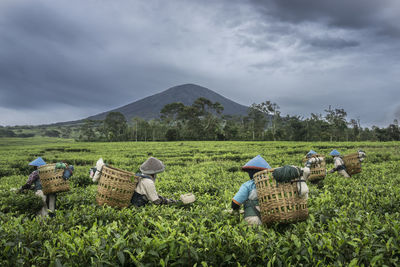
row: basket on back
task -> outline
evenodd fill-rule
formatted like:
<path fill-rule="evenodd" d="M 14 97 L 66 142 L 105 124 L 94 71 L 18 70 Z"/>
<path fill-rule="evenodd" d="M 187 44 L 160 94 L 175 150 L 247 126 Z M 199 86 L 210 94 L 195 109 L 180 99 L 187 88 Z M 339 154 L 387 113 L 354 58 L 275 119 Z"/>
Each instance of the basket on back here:
<path fill-rule="evenodd" d="M 361 163 L 359 159 L 359 154 L 357 153 L 353 153 L 348 155 L 343 156 L 343 158 L 344 164 L 346 168 L 346 172 L 350 175 L 356 174 L 361 172 Z"/>
<path fill-rule="evenodd" d="M 316 182 L 322 180 L 326 177 L 326 164 L 325 157 L 322 157 L 324 156 L 317 154 L 315 154 L 310 157 L 312 158 L 306 158 L 308 157 L 303 158 L 303 165 L 310 159 L 315 159 L 315 163 L 311 163 L 310 171 L 310 174 L 307 179 L 308 180 L 312 182 Z M 322 159 L 322 160 L 319 159 L 323 158 Z"/>
<path fill-rule="evenodd" d="M 307 198 L 303 198 L 299 196 L 298 190 L 295 179 L 290 182 L 277 184 L 276 180 L 273 177 L 273 173 L 274 169 L 269 169 L 256 173 L 254 176 L 254 181 L 256 186 L 262 222 L 265 224 L 271 224 L 276 222 L 281 223 L 287 223 L 299 221 L 307 219 L 308 215 Z"/>
<path fill-rule="evenodd" d="M 39 175 L 42 187 L 43 194 L 47 195 L 48 194 L 63 192 L 68 191 L 70 190 L 70 186 L 68 181 L 63 178 L 64 169 L 55 169 L 56 165 L 57 164 L 47 164 L 42 166 L 38 167 Z"/>
<path fill-rule="evenodd" d="M 98 185 L 96 200 L 97 204 L 101 206 L 101 205 L 106 204 L 113 207 L 119 207 L 121 208 L 129 206 L 133 194 L 138 181 L 138 177 L 136 177 L 133 173 L 119 169 L 109 166 L 104 166 L 102 170 Z"/>

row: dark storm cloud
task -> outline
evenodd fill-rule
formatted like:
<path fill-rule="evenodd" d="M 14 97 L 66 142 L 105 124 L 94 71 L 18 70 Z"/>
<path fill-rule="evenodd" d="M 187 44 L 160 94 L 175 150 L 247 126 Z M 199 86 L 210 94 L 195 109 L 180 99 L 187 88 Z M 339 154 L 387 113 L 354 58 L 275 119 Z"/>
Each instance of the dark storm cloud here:
<path fill-rule="evenodd" d="M 307 0 L 303 1 L 281 0 L 270 0 L 266 1 L 258 0 L 250 0 L 259 10 L 268 16 L 274 17 L 280 21 L 286 21 L 291 23 L 314 22 L 324 23 L 331 26 L 355 29 L 372 29 L 381 34 L 396 38 L 400 38 L 400 16 L 398 16 L 400 9 L 400 3 L 396 0 L 383 0 L 379 1 L 373 0 L 337 0 L 333 1 L 329 0 Z"/>
<path fill-rule="evenodd" d="M 121 25 L 121 21 L 113 21 L 109 16 L 111 12 L 91 16 L 91 12 L 82 12 L 79 8 L 90 10 L 97 5 L 71 6 L 42 1 L 35 2 L 25 1 L 10 2 L 0 10 L 0 92 L 2 96 L 0 100 L 0 106 L 19 109 L 42 108 L 60 103 L 81 108 L 86 107 L 101 106 L 101 109 L 118 106 L 148 95 L 148 91 L 154 91 L 162 89 L 153 87 L 146 81 L 160 79 L 175 73 L 175 68 L 161 63 L 156 66 L 140 57 L 135 51 L 136 38 L 124 32 L 128 26 Z M 112 26 L 111 22 L 115 22 L 120 25 Z M 156 40 L 152 46 L 158 46 Z"/>
<path fill-rule="evenodd" d="M 252 48 L 262 50 L 270 47 L 267 45 L 262 45 L 270 40 L 287 38 L 289 35 L 292 42 L 305 49 L 310 48 L 325 50 L 343 49 L 357 47 L 363 44 L 369 46 L 381 43 L 381 44 L 392 43 L 391 39 L 400 39 L 400 2 L 396 0 L 385 0 L 381 1 L 369 0 L 356 0 L 352 1 L 342 0 L 333 1 L 327 0 L 307 0 L 303 1 L 281 0 L 269 0 L 265 1 L 257 0 L 249 0 L 248 2 L 260 16 L 256 26 L 258 39 L 255 42 L 251 37 L 255 35 L 250 35 L 250 41 L 241 41 L 242 44 Z M 247 33 L 251 33 L 251 29 L 246 29 Z"/>
<path fill-rule="evenodd" d="M 324 48 L 329 49 L 341 49 L 351 47 L 355 47 L 360 45 L 361 44 L 357 41 L 346 40 L 338 38 L 332 39 L 334 38 L 329 39 L 327 38 L 323 39 L 321 38 L 317 38 L 309 41 L 310 45 L 314 47 Z"/>
<path fill-rule="evenodd" d="M 44 5 L 40 2 L 26 2 L 22 5 L 6 9 L 1 12 L 0 57 L 0 88 L 7 91 L 6 97 L 1 98 L 1 106 L 29 108 L 46 105 L 52 102 L 66 102 L 80 104 L 82 100 L 86 101 L 87 97 L 78 97 L 85 89 L 96 87 L 99 91 L 106 86 L 91 70 L 91 65 L 84 61 L 84 57 L 89 53 L 93 53 L 93 46 L 90 42 L 91 36 L 90 32 L 69 17 L 67 12 Z"/>
<path fill-rule="evenodd" d="M 179 84 L 197 83 L 243 104 L 268 100 L 278 102 L 283 113 L 307 115 L 320 112 L 330 104 L 345 108 L 351 118 L 361 117 L 363 123 L 386 125 L 399 110 L 395 98 L 400 75 L 399 33 L 399 5 L 396 1 L 344 0 L 331 1 L 319 0 L 297 1 L 281 0 L 255 1 L 229 0 L 217 1 L 151 0 L 147 1 L 49 0 L 1 0 L 0 5 L 0 124 L 36 124 L 79 119 L 121 106 Z"/>

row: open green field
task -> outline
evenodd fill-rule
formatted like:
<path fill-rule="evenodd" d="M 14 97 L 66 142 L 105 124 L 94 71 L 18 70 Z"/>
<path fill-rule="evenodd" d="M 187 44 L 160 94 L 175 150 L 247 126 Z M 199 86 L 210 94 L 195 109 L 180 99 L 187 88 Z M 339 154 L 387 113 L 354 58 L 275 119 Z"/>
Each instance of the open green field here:
<path fill-rule="evenodd" d="M 317 266 L 333 265 L 368 266 L 391 266 L 400 265 L 400 142 L 382 143 L 313 143 L 291 142 L 190 142 L 146 143 L 142 142 L 110 143 L 79 143 L 62 141 L 57 139 L 0 139 L 0 254 L 0 266 L 104 266 L 108 265 L 167 266 L 285 266 L 292 265 Z M 242 183 L 248 180 L 247 174 L 240 171 L 241 166 L 256 155 L 261 154 L 273 168 L 288 164 L 301 165 L 301 158 L 311 149 L 326 155 L 334 148 L 345 154 L 361 149 L 366 150 L 367 158 L 363 164 L 363 172 L 349 179 L 333 174 L 328 174 L 321 189 L 310 183 L 309 208 L 310 216 L 308 220 L 297 224 L 252 228 L 223 210 L 230 208 L 231 199 Z M 150 154 L 166 163 L 166 171 L 158 176 L 156 185 L 159 195 L 179 199 L 180 194 L 193 192 L 198 200 L 190 206 L 147 206 L 143 208 L 129 208 L 118 210 L 108 207 L 98 207 L 95 202 L 96 187 L 88 177 L 89 168 L 93 166 L 100 156 L 115 167 L 136 172 Z M 11 209 L 7 206 L 17 197 L 10 189 L 24 184 L 31 170 L 27 164 L 39 155 L 49 163 L 65 160 L 76 168 L 71 184 L 71 191 L 58 194 L 56 218 L 38 219 L 26 210 Z M 328 169 L 332 167 L 332 160 L 328 157 Z"/>

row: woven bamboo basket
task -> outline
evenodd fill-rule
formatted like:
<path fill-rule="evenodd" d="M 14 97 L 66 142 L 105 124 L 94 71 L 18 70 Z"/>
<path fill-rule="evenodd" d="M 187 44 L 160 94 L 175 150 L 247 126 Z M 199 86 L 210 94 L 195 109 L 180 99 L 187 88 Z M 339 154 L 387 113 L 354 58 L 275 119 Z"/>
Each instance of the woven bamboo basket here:
<path fill-rule="evenodd" d="M 63 175 L 64 169 L 59 169 L 55 170 L 55 168 L 56 164 L 48 164 L 38 167 L 40 181 L 42 185 L 42 190 L 45 195 L 55 193 L 63 192 L 68 191 L 70 190 L 70 186 L 68 180 L 66 180 L 62 177 Z"/>
<path fill-rule="evenodd" d="M 113 207 L 119 207 L 121 208 L 130 206 L 130 202 L 138 181 L 138 177 L 133 174 L 133 173 L 119 169 L 109 166 L 104 166 L 102 170 L 98 185 L 96 200 L 97 204 L 101 206 L 101 205 L 106 204 Z"/>
<path fill-rule="evenodd" d="M 343 158 L 344 163 L 346 167 L 346 172 L 350 175 L 356 174 L 361 172 L 361 163 L 358 156 L 358 153 L 351 153 L 353 154 L 345 155 Z"/>
<path fill-rule="evenodd" d="M 325 157 L 321 155 L 317 154 L 316 154 L 311 157 L 322 157 L 323 159 L 324 160 L 320 163 L 316 163 L 312 164 L 310 170 L 310 174 L 307 180 L 311 182 L 317 182 L 324 179 L 326 176 L 327 171 L 326 170 L 326 164 Z M 304 156 L 303 161 L 303 165 L 307 162 L 308 158 Z"/>
<path fill-rule="evenodd" d="M 273 169 L 270 169 L 259 172 L 254 175 L 254 181 L 256 185 L 258 199 L 260 207 L 261 219 L 264 224 L 281 223 L 289 223 L 304 220 L 308 218 L 307 198 L 303 198 L 299 197 L 298 190 L 295 179 L 290 182 L 277 184 L 276 180 L 273 177 Z"/>

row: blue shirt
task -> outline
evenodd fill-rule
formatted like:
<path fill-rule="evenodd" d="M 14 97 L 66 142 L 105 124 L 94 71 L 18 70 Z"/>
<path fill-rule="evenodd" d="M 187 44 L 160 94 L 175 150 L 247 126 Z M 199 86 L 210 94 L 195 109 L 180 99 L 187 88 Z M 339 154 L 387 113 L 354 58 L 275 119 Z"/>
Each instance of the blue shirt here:
<path fill-rule="evenodd" d="M 247 200 L 248 200 L 249 195 L 252 190 L 256 189 L 256 184 L 255 186 L 254 180 L 250 180 L 242 184 L 239 190 L 233 198 L 233 201 L 238 203 L 236 204 L 242 204 Z"/>

